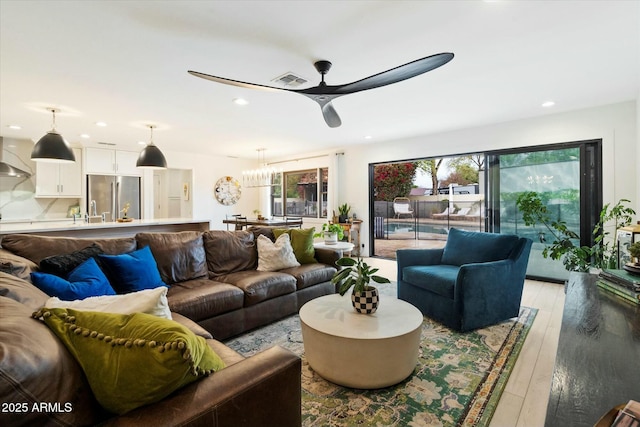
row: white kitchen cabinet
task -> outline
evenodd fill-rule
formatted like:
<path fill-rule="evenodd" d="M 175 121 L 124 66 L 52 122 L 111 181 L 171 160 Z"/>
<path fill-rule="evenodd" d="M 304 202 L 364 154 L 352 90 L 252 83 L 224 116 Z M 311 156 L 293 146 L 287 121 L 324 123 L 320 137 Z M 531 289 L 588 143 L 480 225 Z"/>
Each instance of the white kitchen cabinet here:
<path fill-rule="evenodd" d="M 73 163 L 59 163 L 37 162 L 36 167 L 36 186 L 35 197 L 77 198 L 81 198 L 82 188 L 82 154 L 81 150 L 77 148 L 72 149 L 77 160 Z"/>
<path fill-rule="evenodd" d="M 141 176 L 142 174 L 140 169 L 135 166 L 140 153 L 127 151 L 89 147 L 85 149 L 85 173 L 90 174 L 128 175 L 135 176 Z"/>

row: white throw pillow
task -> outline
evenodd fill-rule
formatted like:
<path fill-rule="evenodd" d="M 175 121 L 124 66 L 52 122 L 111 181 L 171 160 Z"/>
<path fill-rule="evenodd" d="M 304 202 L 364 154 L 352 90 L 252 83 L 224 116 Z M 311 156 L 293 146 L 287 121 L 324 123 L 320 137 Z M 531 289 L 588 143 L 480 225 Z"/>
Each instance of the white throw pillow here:
<path fill-rule="evenodd" d="M 286 268 L 298 266 L 300 265 L 296 258 L 292 248 L 288 234 L 282 234 L 277 239 L 275 243 L 263 235 L 259 235 L 257 240 L 258 258 L 258 265 L 257 270 L 262 271 L 275 271 Z"/>
<path fill-rule="evenodd" d="M 91 297 L 80 300 L 64 301 L 56 297 L 49 298 L 45 304 L 45 308 L 70 308 L 82 311 L 92 311 L 123 314 L 132 314 L 138 312 L 145 313 L 168 319 L 172 319 L 167 298 L 168 287 L 163 286 L 156 288 L 143 290 L 126 294 L 118 295 L 111 295 Z"/>

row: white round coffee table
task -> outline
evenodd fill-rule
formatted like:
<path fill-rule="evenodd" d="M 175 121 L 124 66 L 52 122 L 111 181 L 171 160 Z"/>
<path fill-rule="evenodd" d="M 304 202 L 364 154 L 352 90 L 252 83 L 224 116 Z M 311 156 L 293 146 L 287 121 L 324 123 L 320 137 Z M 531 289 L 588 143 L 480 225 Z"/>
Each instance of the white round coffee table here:
<path fill-rule="evenodd" d="M 390 296 L 382 296 L 378 310 L 372 314 L 359 314 L 353 309 L 349 292 L 344 297 L 334 294 L 316 298 L 306 303 L 299 311 L 306 358 L 310 366 L 321 376 L 331 382 L 352 388 L 373 389 L 385 387 L 399 383 L 410 375 L 415 368 L 417 362 L 423 316 L 419 310 L 409 303 Z"/>

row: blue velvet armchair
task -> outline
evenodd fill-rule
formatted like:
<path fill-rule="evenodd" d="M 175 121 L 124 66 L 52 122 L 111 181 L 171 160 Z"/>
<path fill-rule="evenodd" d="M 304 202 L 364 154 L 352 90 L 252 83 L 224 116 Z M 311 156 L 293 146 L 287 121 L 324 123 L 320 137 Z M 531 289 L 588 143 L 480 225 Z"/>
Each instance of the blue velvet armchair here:
<path fill-rule="evenodd" d="M 398 298 L 407 301 L 421 310 L 423 314 L 457 331 L 468 331 L 497 323 L 518 316 L 528 261 L 532 243 L 531 239 L 510 235 L 465 231 L 453 228 L 449 232 L 448 241 L 443 249 L 402 249 L 397 251 L 398 283 Z"/>

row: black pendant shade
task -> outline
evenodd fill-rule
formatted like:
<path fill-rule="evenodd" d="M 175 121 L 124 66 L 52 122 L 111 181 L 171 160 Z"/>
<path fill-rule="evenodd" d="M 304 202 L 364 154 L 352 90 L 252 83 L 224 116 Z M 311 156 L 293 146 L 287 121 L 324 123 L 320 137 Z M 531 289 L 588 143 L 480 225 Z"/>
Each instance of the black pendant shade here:
<path fill-rule="evenodd" d="M 30 160 L 48 162 L 58 162 L 62 163 L 71 162 L 75 162 L 75 156 L 72 149 L 64 138 L 54 130 L 51 130 L 37 142 L 32 151 Z"/>
<path fill-rule="evenodd" d="M 150 141 L 140 153 L 136 165 L 138 167 L 148 168 L 151 169 L 167 169 L 167 163 L 165 158 L 163 154 L 157 146 L 153 142 L 153 129 L 157 126 L 150 124 L 148 126 L 150 130 Z"/>
<path fill-rule="evenodd" d="M 167 168 L 167 163 L 165 158 L 163 154 L 158 147 L 151 142 L 140 153 L 136 165 L 138 167 L 152 168 L 159 169 L 163 169 Z"/>

